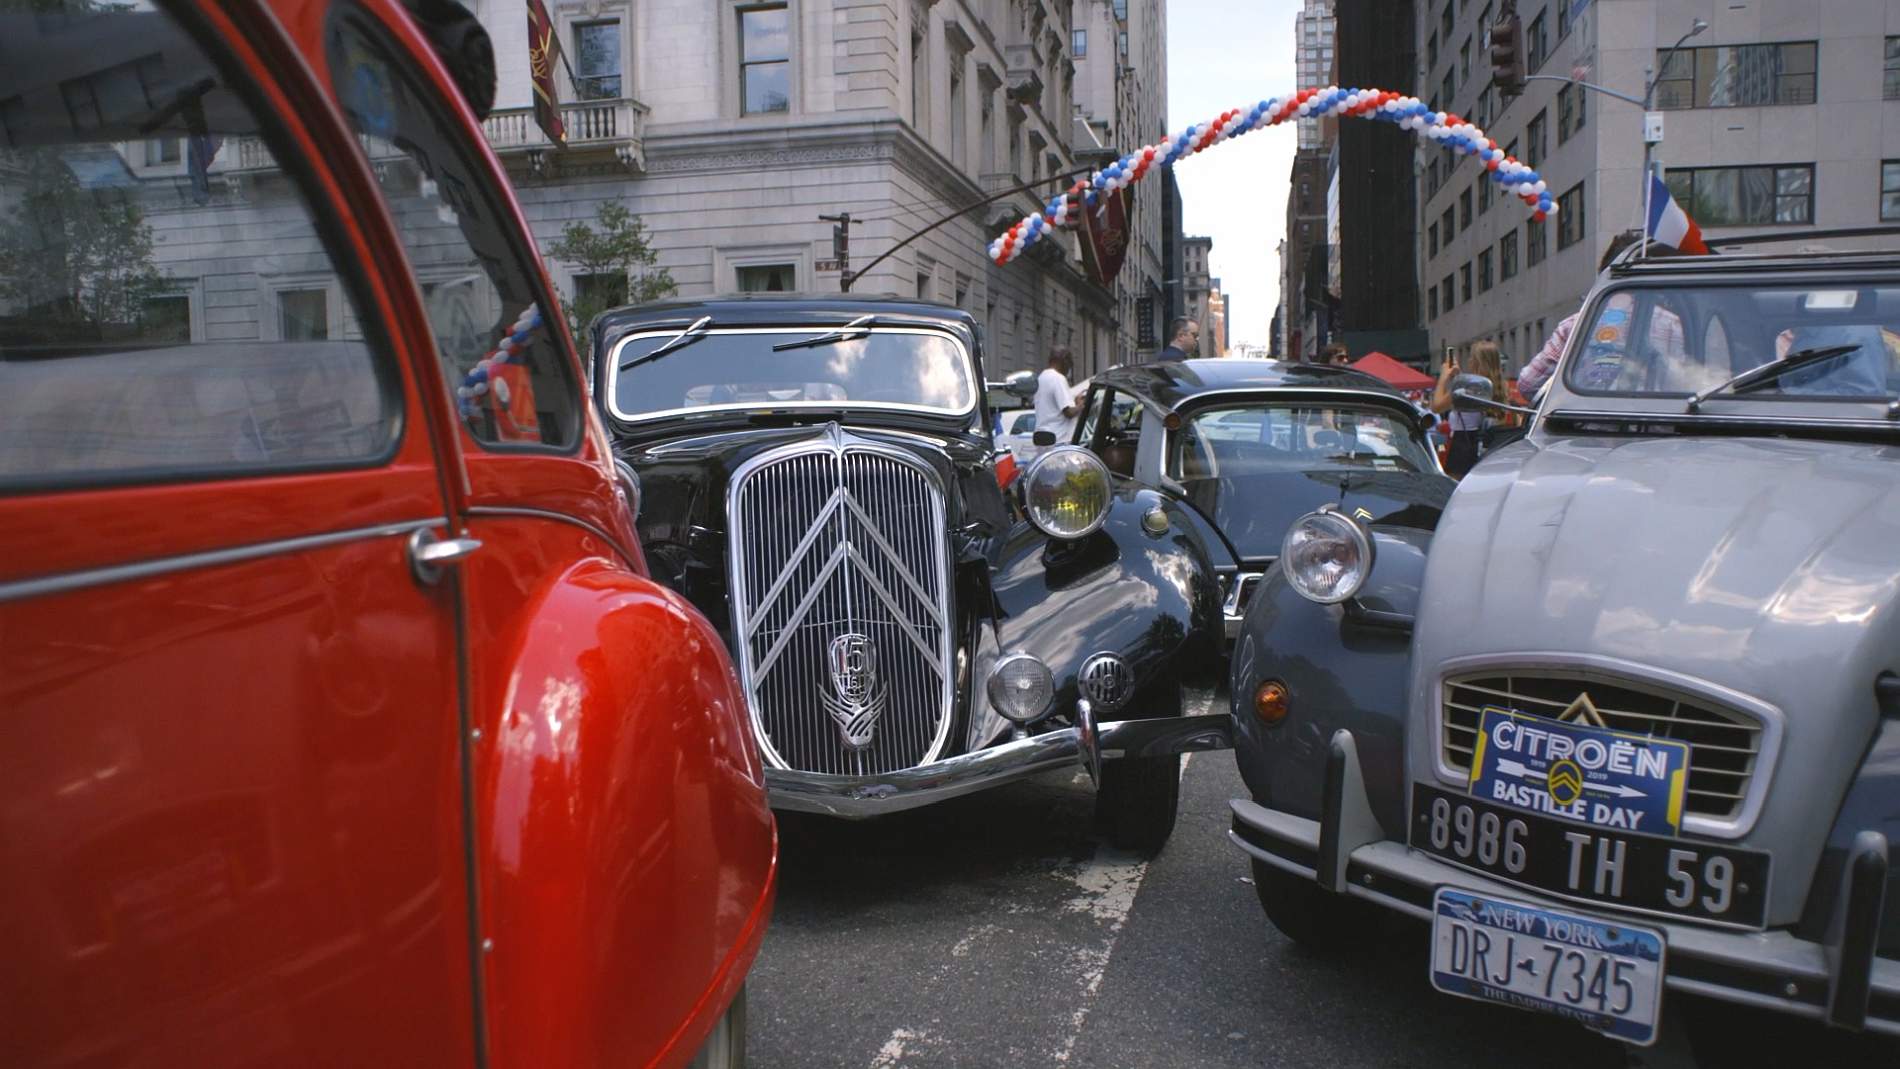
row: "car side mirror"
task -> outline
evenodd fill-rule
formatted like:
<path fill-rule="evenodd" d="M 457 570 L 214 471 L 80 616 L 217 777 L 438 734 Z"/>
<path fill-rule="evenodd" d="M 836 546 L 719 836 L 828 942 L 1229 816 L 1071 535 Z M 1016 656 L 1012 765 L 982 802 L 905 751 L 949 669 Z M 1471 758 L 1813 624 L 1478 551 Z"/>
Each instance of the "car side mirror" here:
<path fill-rule="evenodd" d="M 1036 373 L 1028 370 L 1020 370 L 1010 374 L 1004 382 L 1003 387 L 1006 392 L 1015 397 L 1029 400 L 1035 396 L 1038 386 Z"/>

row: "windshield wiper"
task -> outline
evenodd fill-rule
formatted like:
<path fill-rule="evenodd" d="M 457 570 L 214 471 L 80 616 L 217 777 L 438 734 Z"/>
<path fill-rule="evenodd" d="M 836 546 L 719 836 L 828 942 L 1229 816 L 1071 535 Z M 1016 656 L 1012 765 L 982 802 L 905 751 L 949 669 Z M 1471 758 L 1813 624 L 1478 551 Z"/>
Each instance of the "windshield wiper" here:
<path fill-rule="evenodd" d="M 866 314 L 830 332 L 808 338 L 776 344 L 771 347 L 773 352 L 805 347 L 812 347 L 829 344 L 839 341 L 856 339 L 868 336 L 870 326 L 876 322 L 876 314 Z"/>
<path fill-rule="evenodd" d="M 1726 392 L 1741 393 L 1767 384 L 1790 372 L 1859 350 L 1860 344 L 1840 345 L 1797 350 L 1782 358 L 1757 366 L 1692 396 L 1687 403 L 1686 412 L 1696 413 L 1701 404 L 1715 395 Z"/>
<path fill-rule="evenodd" d="M 687 344 L 705 335 L 707 329 L 714 321 L 709 314 L 695 321 L 681 332 L 657 348 L 620 364 L 620 370 L 624 371 L 640 363 L 650 361 Z"/>

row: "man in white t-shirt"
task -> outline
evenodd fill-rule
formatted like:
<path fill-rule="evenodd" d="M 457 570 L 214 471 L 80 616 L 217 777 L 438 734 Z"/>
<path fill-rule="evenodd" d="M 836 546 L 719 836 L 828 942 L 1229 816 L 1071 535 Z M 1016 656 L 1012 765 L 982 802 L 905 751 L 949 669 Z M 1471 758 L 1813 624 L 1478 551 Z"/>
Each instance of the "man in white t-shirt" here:
<path fill-rule="evenodd" d="M 1072 354 L 1066 347 L 1058 346 L 1051 350 L 1048 366 L 1039 374 L 1034 406 L 1036 418 L 1034 440 L 1039 447 L 1067 442 L 1071 435 L 1077 408 L 1068 379 L 1073 366 Z"/>

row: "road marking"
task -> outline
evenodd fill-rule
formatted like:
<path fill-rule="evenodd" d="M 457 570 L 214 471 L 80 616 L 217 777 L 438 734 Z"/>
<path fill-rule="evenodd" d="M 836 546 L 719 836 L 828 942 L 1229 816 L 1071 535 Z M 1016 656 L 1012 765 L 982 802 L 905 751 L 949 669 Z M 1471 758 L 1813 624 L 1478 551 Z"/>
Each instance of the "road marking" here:
<path fill-rule="evenodd" d="M 1099 990 L 1116 943 L 1136 899 L 1149 864 L 1140 856 L 1099 846 L 1095 857 L 1067 875 L 1081 892 L 1064 904 L 1065 911 L 1087 913 L 1105 928 L 1105 937 L 1100 947 L 1080 946 L 1070 953 L 1075 972 L 1083 981 L 1081 993 L 1070 1017 L 1068 1033 L 1053 1055 L 1053 1062 L 1066 1065 L 1081 1034 Z"/>
<path fill-rule="evenodd" d="M 902 1064 L 902 1060 L 910 1044 L 927 1042 L 929 1037 L 926 1033 L 900 1027 L 894 1030 L 891 1036 L 883 1045 L 870 1064 L 871 1069 L 894 1069 Z"/>

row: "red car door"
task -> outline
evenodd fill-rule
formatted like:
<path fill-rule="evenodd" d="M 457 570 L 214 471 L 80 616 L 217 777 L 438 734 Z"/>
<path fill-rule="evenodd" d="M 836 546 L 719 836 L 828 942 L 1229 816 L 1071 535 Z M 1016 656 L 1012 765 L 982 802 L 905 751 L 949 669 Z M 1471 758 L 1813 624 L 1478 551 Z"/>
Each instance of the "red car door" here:
<path fill-rule="evenodd" d="M 383 237 L 323 161 L 351 152 L 349 137 L 255 10 L 241 34 L 215 9 L 72 6 L 17 7 L 0 15 L 0 92 L 8 147 L 0 164 L 0 617 L 0 1060 L 10 1066 L 373 1066 L 474 1063 L 476 1038 L 454 585 L 416 574 L 411 544 L 449 533 L 459 481 L 446 480 L 396 309 L 410 284 Z"/>

